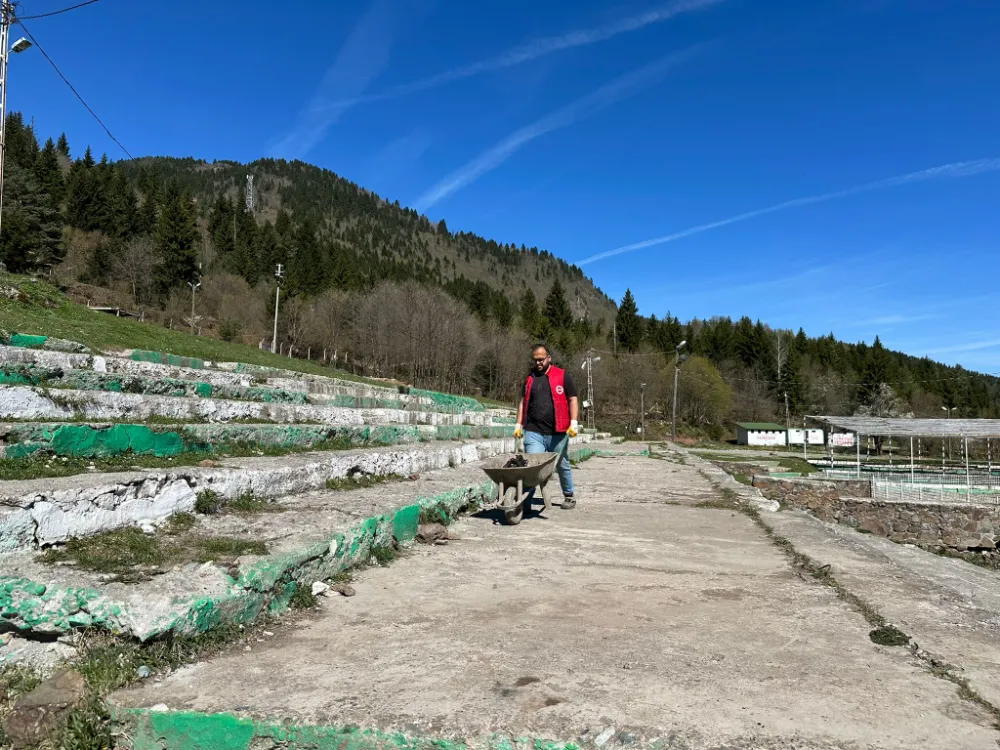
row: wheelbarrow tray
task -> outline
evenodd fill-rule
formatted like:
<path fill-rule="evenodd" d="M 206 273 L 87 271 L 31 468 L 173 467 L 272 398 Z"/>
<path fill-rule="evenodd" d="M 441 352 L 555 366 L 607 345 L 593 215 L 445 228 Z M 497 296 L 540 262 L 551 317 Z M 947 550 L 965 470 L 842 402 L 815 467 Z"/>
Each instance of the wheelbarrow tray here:
<path fill-rule="evenodd" d="M 500 455 L 487 460 L 482 465 L 483 470 L 494 483 L 508 487 L 517 487 L 519 479 L 524 489 L 530 489 L 546 482 L 554 472 L 561 453 L 550 453 L 522 454 L 529 465 L 522 467 L 504 467 L 512 458 L 511 454 Z"/>

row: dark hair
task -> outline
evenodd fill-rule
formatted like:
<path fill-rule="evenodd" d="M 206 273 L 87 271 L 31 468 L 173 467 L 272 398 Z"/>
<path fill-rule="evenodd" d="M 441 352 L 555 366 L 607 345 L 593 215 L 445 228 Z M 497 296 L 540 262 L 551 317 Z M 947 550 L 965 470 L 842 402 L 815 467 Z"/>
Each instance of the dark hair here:
<path fill-rule="evenodd" d="M 545 349 L 547 355 L 551 355 L 551 352 L 547 344 L 543 343 L 536 343 L 532 348 L 532 353 L 539 348 Z"/>

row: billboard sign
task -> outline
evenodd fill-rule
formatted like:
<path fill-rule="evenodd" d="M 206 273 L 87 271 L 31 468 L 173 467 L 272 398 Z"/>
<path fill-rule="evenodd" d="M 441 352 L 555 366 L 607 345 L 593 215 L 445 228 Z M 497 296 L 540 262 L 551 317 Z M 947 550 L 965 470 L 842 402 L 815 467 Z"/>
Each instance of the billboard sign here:
<path fill-rule="evenodd" d="M 853 447 L 855 444 L 855 435 L 852 433 L 831 433 L 829 437 L 829 443 L 831 447 Z"/>

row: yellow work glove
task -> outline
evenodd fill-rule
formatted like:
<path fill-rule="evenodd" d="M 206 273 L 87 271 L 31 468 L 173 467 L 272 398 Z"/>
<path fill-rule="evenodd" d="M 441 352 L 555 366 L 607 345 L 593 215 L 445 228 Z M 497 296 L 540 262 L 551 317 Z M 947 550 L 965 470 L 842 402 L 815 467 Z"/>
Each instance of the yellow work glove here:
<path fill-rule="evenodd" d="M 513 436 L 517 439 L 523 438 L 524 433 L 522 424 L 518 423 L 519 424 L 515 424 Z"/>
<path fill-rule="evenodd" d="M 577 420 L 572 420 L 569 428 L 567 431 L 567 435 L 572 438 L 577 436 L 579 432 L 579 428 Z"/>

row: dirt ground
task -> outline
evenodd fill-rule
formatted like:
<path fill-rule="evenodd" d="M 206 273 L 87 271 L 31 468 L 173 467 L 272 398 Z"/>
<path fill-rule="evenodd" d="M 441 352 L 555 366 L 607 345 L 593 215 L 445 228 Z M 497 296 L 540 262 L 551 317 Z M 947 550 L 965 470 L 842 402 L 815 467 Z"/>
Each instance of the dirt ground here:
<path fill-rule="evenodd" d="M 474 740 L 495 733 L 577 742 L 592 747 L 654 745 L 659 748 L 949 748 L 996 748 L 999 737 L 989 711 L 962 696 L 955 685 L 938 677 L 906 648 L 874 645 L 866 619 L 832 590 L 793 569 L 788 557 L 747 515 L 717 506 L 722 495 L 692 463 L 632 457 L 590 460 L 576 469 L 579 504 L 573 512 L 554 507 L 545 517 L 529 516 L 517 527 L 503 526 L 491 512 L 464 519 L 453 529 L 461 539 L 445 546 L 419 547 L 387 568 L 368 569 L 355 580 L 356 597 L 327 599 L 319 613 L 249 651 L 234 651 L 117 695 L 121 705 L 233 713 L 303 723 L 394 729 L 417 735 Z"/>

